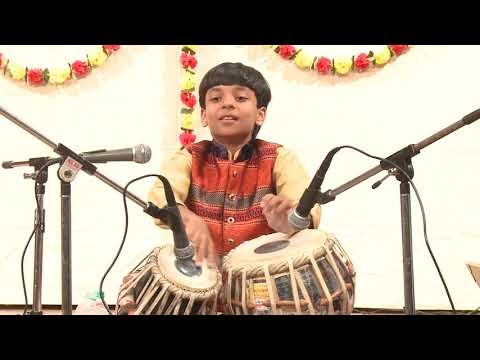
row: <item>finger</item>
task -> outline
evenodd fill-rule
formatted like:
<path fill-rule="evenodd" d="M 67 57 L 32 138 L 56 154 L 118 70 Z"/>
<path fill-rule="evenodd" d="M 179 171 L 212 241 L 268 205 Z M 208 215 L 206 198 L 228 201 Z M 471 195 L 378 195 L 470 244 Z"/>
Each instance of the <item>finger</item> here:
<path fill-rule="evenodd" d="M 195 263 L 197 262 L 199 250 L 199 242 L 192 239 L 191 240 L 192 244 L 194 248 L 194 255 L 192 259 Z"/>
<path fill-rule="evenodd" d="M 270 193 L 270 194 L 265 195 L 262 199 L 260 203 L 260 206 L 263 208 L 268 204 L 275 195 L 274 195 Z"/>
<path fill-rule="evenodd" d="M 275 213 L 277 208 L 282 201 L 282 198 L 278 197 L 279 196 L 275 196 L 265 205 L 264 210 L 264 212 L 269 213 Z"/>
<path fill-rule="evenodd" d="M 282 200 L 284 201 L 280 202 L 275 211 L 279 214 L 286 213 L 290 211 L 293 207 L 293 202 L 292 202 L 288 199 L 284 199 Z"/>
<path fill-rule="evenodd" d="M 185 229 L 186 234 L 189 240 L 195 245 L 196 241 L 196 238 L 194 230 L 190 227 L 186 226 Z"/>
<path fill-rule="evenodd" d="M 192 235 L 193 236 L 187 235 L 190 240 L 192 244 L 196 251 L 197 249 L 198 251 L 199 244 L 200 242 L 198 236 Z"/>
<path fill-rule="evenodd" d="M 208 241 L 206 237 L 202 237 L 199 243 L 199 246 L 197 252 L 197 256 L 196 261 L 195 261 L 197 266 L 201 266 L 205 256 L 205 252 L 207 247 L 207 243 Z"/>
<path fill-rule="evenodd" d="M 208 263 L 209 267 L 215 267 L 216 263 L 216 253 L 214 244 L 213 239 L 210 238 L 209 240 L 208 247 Z"/>

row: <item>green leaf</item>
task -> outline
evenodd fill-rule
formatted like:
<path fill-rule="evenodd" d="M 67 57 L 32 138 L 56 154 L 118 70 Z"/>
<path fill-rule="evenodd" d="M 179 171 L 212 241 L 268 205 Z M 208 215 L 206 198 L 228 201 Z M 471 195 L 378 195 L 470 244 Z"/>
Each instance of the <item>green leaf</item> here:
<path fill-rule="evenodd" d="M 181 50 L 184 52 L 189 53 L 193 55 L 196 53 L 195 51 L 186 46 L 183 46 Z"/>
<path fill-rule="evenodd" d="M 87 63 L 89 67 L 90 72 L 91 71 L 93 67 L 93 65 L 92 65 L 88 56 L 88 54 L 86 55 L 87 61 Z"/>
<path fill-rule="evenodd" d="M 191 108 L 192 109 L 188 108 L 185 107 L 181 109 L 180 113 L 183 114 L 191 114 L 195 111 L 193 110 L 195 109 Z"/>
<path fill-rule="evenodd" d="M 7 62 L 4 68 L 4 71 L 3 73 L 5 76 L 6 72 L 6 71 L 8 67 L 10 59 L 7 59 Z"/>
<path fill-rule="evenodd" d="M 50 73 L 47 67 L 43 72 L 43 78 L 45 83 L 48 83 L 50 77 Z"/>
<path fill-rule="evenodd" d="M 295 57 L 304 49 L 300 49 L 294 53 L 290 58 L 290 60 L 295 59 Z"/>
<path fill-rule="evenodd" d="M 391 58 L 395 56 L 396 56 L 395 52 L 393 51 L 389 45 L 387 45 L 388 50 L 389 48 L 390 56 Z"/>

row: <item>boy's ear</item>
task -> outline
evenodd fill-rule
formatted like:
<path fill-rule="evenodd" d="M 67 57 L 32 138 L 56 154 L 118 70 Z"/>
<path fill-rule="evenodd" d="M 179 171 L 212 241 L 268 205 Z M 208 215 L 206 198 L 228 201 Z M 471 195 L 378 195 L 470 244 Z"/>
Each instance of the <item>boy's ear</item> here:
<path fill-rule="evenodd" d="M 267 111 L 266 107 L 262 107 L 258 109 L 257 110 L 257 117 L 255 123 L 260 126 L 263 125 L 264 122 L 266 117 L 266 111 Z"/>
<path fill-rule="evenodd" d="M 205 109 L 201 109 L 201 124 L 203 127 L 207 127 L 208 125 L 206 118 L 206 111 Z"/>

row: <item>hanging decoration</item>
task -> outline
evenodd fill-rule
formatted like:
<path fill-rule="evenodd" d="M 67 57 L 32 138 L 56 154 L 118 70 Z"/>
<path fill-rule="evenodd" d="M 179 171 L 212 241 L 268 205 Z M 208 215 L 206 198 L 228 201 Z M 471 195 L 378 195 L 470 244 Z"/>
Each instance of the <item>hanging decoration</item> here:
<path fill-rule="evenodd" d="M 26 66 L 18 63 L 13 59 L 9 58 L 0 52 L 0 69 L 5 76 L 8 76 L 15 80 L 24 81 L 29 85 L 35 86 L 56 85 L 64 84 L 70 80 L 79 79 L 83 78 L 92 72 L 92 70 L 103 65 L 108 58 L 120 49 L 120 45 L 98 45 L 83 58 L 78 59 L 72 62 L 66 62 L 65 66 L 55 67 L 47 67 L 43 68 Z"/>
<path fill-rule="evenodd" d="M 265 45 L 265 47 L 270 48 L 285 60 L 293 60 L 300 69 L 306 69 L 314 71 L 324 75 L 330 74 L 344 76 L 353 72 L 363 72 L 375 66 L 383 66 L 395 58 L 405 53 L 408 49 L 410 45 L 385 45 L 381 50 L 364 52 L 348 57 L 336 57 L 336 58 L 321 56 L 313 56 L 303 49 L 290 45 Z"/>
<path fill-rule="evenodd" d="M 179 140 L 183 147 L 195 142 L 196 136 L 194 133 L 194 120 L 196 115 L 195 106 L 198 103 L 194 93 L 197 85 L 196 74 L 195 69 L 197 65 L 196 52 L 198 45 L 183 45 L 181 49 L 180 59 L 181 73 L 180 88 L 181 86 L 180 98 L 182 105 L 180 112 L 180 125 L 182 132 L 179 136 Z"/>

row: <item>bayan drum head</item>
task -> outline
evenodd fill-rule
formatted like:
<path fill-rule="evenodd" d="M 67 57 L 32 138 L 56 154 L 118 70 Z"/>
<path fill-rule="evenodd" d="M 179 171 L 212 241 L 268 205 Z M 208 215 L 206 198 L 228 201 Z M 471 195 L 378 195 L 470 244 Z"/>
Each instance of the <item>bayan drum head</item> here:
<path fill-rule="evenodd" d="M 195 276 L 188 276 L 181 273 L 176 266 L 176 257 L 173 250 L 173 244 L 172 244 L 155 249 L 155 253 L 157 261 L 157 265 L 152 272 L 161 274 L 165 280 L 183 290 L 194 292 L 204 292 L 213 290 L 219 287 L 221 283 L 221 275 L 217 270 L 208 268 L 205 263 L 202 267 L 201 275 Z"/>

